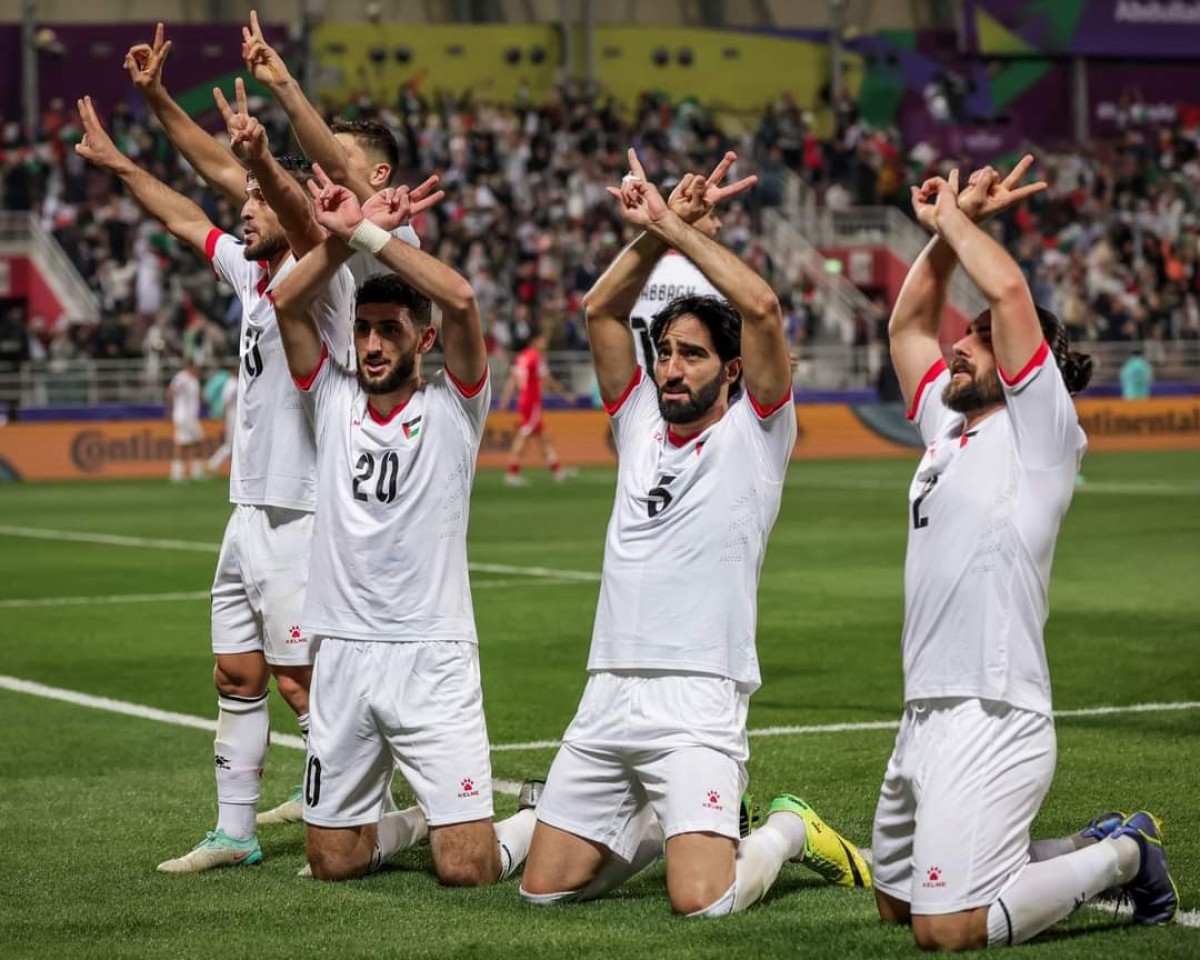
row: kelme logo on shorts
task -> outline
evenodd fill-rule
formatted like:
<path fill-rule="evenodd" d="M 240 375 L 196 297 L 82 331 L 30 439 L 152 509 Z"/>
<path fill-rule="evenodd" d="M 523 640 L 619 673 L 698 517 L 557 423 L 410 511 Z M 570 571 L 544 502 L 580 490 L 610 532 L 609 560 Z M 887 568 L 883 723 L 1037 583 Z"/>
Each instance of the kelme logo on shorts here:
<path fill-rule="evenodd" d="M 709 790 L 706 794 L 705 802 L 702 803 L 702 807 L 719 811 L 723 811 L 724 809 L 720 802 L 720 793 L 714 790 Z"/>
<path fill-rule="evenodd" d="M 927 879 L 921 885 L 926 888 L 942 888 L 946 887 L 946 882 L 941 879 L 942 875 L 941 867 L 933 866 L 926 871 Z"/>
<path fill-rule="evenodd" d="M 460 784 L 461 790 L 457 796 L 461 799 L 478 796 L 479 792 L 475 787 L 473 779 L 468 777 L 463 779 Z"/>

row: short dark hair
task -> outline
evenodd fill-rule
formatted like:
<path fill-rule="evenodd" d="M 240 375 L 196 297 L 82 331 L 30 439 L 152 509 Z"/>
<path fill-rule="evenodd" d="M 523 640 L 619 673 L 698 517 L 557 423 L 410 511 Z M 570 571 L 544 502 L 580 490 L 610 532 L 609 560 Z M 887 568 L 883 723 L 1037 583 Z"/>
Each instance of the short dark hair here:
<path fill-rule="evenodd" d="M 365 153 L 373 154 L 377 160 L 388 163 L 391 172 L 389 182 L 396 176 L 400 160 L 399 145 L 390 128 L 381 122 L 373 120 L 350 120 L 338 118 L 330 124 L 331 131 L 335 134 L 341 133 L 350 135 L 356 140 Z"/>
<path fill-rule="evenodd" d="M 313 177 L 311 161 L 306 157 L 288 154 L 274 155 L 274 160 L 303 187 Z M 248 183 L 257 179 L 252 173 L 247 172 L 246 179 Z"/>
<path fill-rule="evenodd" d="M 426 327 L 432 324 L 431 300 L 403 281 L 396 274 L 386 273 L 367 278 L 358 288 L 356 298 L 356 305 L 369 304 L 391 304 L 407 309 L 414 325 L 420 327 Z"/>
<path fill-rule="evenodd" d="M 650 332 L 655 347 L 671 325 L 685 315 L 694 316 L 708 330 L 716 351 L 723 363 L 741 356 L 741 334 L 742 320 L 737 311 L 725 301 L 713 296 L 688 295 L 675 298 L 653 316 Z"/>
<path fill-rule="evenodd" d="M 1068 392 L 1073 395 L 1085 389 L 1091 378 L 1094 363 L 1089 355 L 1070 350 L 1066 326 L 1051 312 L 1039 306 L 1035 308 L 1041 329 L 1064 379 Z"/>

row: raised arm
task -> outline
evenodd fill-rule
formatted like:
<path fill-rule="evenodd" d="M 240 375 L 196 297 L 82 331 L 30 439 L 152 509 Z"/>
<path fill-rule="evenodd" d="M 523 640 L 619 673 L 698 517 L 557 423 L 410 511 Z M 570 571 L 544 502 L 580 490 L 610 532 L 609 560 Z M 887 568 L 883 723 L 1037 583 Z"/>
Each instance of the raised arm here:
<path fill-rule="evenodd" d="M 207 238 L 215 228 L 203 210 L 188 198 L 168 187 L 119 151 L 98 119 L 90 96 L 85 96 L 77 105 L 83 129 L 83 137 L 75 148 L 77 153 L 90 163 L 109 170 L 119 178 L 137 202 L 153 217 L 161 222 L 171 234 L 205 256 Z"/>
<path fill-rule="evenodd" d="M 256 10 L 250 10 L 250 25 L 244 28 L 242 53 L 247 69 L 256 80 L 268 87 L 289 118 L 300 149 L 312 161 L 321 165 L 331 180 L 349 187 L 361 202 L 365 202 L 375 193 L 369 182 L 351 169 L 346 152 L 334 136 L 318 111 L 308 99 L 279 54 L 264 38 Z"/>
<path fill-rule="evenodd" d="M 935 235 L 910 268 L 893 309 L 889 324 L 890 350 L 906 405 L 910 404 L 923 377 L 941 356 L 939 330 L 948 296 L 949 287 L 958 259 L 947 240 L 936 232 L 935 207 L 930 203 L 945 182 L 940 178 L 930 178 L 919 188 L 911 187 L 913 209 L 918 221 Z M 958 197 L 958 205 L 973 222 L 982 223 L 1023 199 L 1046 188 L 1041 181 L 1021 187 L 1017 186 L 1035 160 L 1027 154 L 1002 181 L 990 166 L 976 171 Z"/>
<path fill-rule="evenodd" d="M 157 23 L 153 45 L 137 44 L 128 51 L 124 63 L 134 84 L 161 123 L 169 139 L 209 186 L 223 195 L 239 209 L 246 199 L 245 172 L 233 155 L 205 131 L 171 98 L 162 81 L 162 70 L 172 42 L 164 39 L 164 24 Z"/>
<path fill-rule="evenodd" d="M 588 334 L 601 398 L 607 405 L 616 402 L 632 380 L 637 364 L 629 320 L 638 298 L 658 262 L 670 245 L 650 231 L 643 230 L 617 257 L 584 298 Z M 704 216 L 718 203 L 751 188 L 757 181 L 757 177 L 749 177 L 724 187 L 720 185 L 737 156 L 731 152 L 725 155 L 708 178 L 688 173 L 672 192 L 667 204 L 684 222 L 694 222 Z M 625 182 L 645 182 L 645 172 L 634 149 L 628 151 L 630 173 Z M 608 192 L 625 206 L 621 189 L 608 188 Z"/>
<path fill-rule="evenodd" d="M 238 77 L 235 82 L 237 112 L 233 111 L 221 90 L 214 87 L 214 98 L 229 133 L 231 146 L 237 159 L 256 180 L 266 202 L 278 218 L 292 251 L 298 258 L 323 242 L 325 234 L 316 220 L 309 197 L 296 179 L 290 175 L 270 153 L 265 130 L 257 120 L 249 115 L 244 82 Z"/>
<path fill-rule="evenodd" d="M 994 353 L 1002 375 L 1016 376 L 1034 355 L 1044 338 L 1028 284 L 1018 264 L 1003 246 L 971 220 L 958 204 L 958 171 L 954 170 L 938 191 L 935 207 L 935 223 L 939 234 L 952 249 L 967 274 L 988 302 L 991 318 L 991 334 Z M 989 188 L 998 176 L 992 170 L 983 180 Z"/>
<path fill-rule="evenodd" d="M 279 285 L 269 295 L 273 303 L 289 369 L 294 378 L 304 380 L 311 377 L 321 361 L 323 344 L 317 323 L 311 311 L 314 302 L 328 286 L 341 266 L 352 256 L 353 252 L 340 237 L 331 236 L 304 255 Z"/>

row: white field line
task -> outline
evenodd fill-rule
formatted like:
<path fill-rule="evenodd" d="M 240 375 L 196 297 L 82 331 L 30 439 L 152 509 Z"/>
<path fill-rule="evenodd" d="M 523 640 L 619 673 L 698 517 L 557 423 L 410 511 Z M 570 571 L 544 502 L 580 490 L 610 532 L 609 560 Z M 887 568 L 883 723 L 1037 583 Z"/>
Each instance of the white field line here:
<path fill-rule="evenodd" d="M 867 731 L 896 730 L 900 727 L 898 721 L 867 721 L 815 725 L 781 726 L 751 729 L 747 734 L 753 738 Z M 1200 701 L 1182 701 L 1166 703 L 1149 703 L 1114 706 L 1105 706 L 1055 711 L 1054 718 L 1067 718 L 1155 712 L 1167 712 L 1200 709 Z M 492 745 L 493 752 L 506 752 L 557 748 L 561 742 L 552 740 L 541 740 L 518 743 L 496 744 Z"/>
<path fill-rule="evenodd" d="M 21 598 L 0 599 L 0 609 L 130 604 L 209 600 L 211 595 L 209 590 L 184 592 L 170 592 L 147 594 L 122 594 L 91 596 Z M 482 580 L 472 584 L 472 589 L 521 587 L 522 589 L 535 587 L 572 585 L 577 586 L 587 581 L 575 579 L 552 579 L 539 576 L 520 578 Z"/>
<path fill-rule="evenodd" d="M 67 531 L 4 525 L 0 525 L 0 535 L 52 541 L 71 542 L 216 554 L 220 547 L 219 543 L 183 540 L 146 538 L 81 531 Z M 475 572 L 517 575 L 561 581 L 600 582 L 599 572 L 560 569 L 536 566 L 532 567 L 486 563 L 469 563 L 469 569 Z"/>
<path fill-rule="evenodd" d="M 41 697 L 137 718 L 152 720 L 172 725 L 214 732 L 216 728 L 215 720 L 172 712 L 137 704 L 100 697 L 45 685 L 8 676 L 0 675 L 0 689 Z M 271 731 L 270 736 L 272 744 L 300 750 L 306 749 L 302 737 Z M 513 781 L 493 780 L 493 788 L 496 792 L 516 796 L 519 792 L 521 784 Z"/>

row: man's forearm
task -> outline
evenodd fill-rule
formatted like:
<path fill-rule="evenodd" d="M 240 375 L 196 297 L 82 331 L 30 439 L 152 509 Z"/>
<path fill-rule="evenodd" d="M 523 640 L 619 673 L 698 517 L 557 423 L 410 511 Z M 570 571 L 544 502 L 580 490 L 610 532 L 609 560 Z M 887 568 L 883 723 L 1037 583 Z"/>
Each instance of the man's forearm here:
<path fill-rule="evenodd" d="M 910 332 L 936 336 L 948 296 L 950 281 L 959 260 L 953 249 L 943 237 L 935 235 L 912 264 L 899 293 L 889 323 L 889 334 L 893 336 Z"/>
<path fill-rule="evenodd" d="M 340 238 L 330 237 L 301 258 L 276 289 L 272 291 L 271 298 L 279 315 L 293 317 L 307 313 L 313 303 L 328 286 L 342 265 L 346 263 L 353 254 L 353 250 Z"/>
<path fill-rule="evenodd" d="M 197 124 L 165 91 L 147 96 L 147 102 L 162 125 L 168 137 L 188 162 L 209 185 L 239 207 L 245 199 L 245 183 L 244 170 L 233 155 Z"/>
<path fill-rule="evenodd" d="M 960 212 L 944 219 L 938 226 L 939 232 L 981 294 L 993 305 L 1011 295 L 1014 289 L 1025 288 L 1027 284 L 1019 266 L 1008 251 L 985 231 L 973 223 L 966 215 Z"/>
<path fill-rule="evenodd" d="M 377 259 L 409 285 L 437 304 L 444 314 L 459 316 L 469 311 L 475 300 L 473 291 L 468 281 L 456 271 L 436 258 L 393 237 L 377 254 Z"/>
<path fill-rule="evenodd" d="M 247 162 L 247 169 L 256 180 L 267 204 L 279 219 L 280 225 L 294 246 L 302 246 L 305 252 L 322 239 L 323 235 L 313 215 L 310 201 L 303 187 L 272 156 L 268 155 Z M 293 238 L 304 238 L 298 245 Z"/>
<path fill-rule="evenodd" d="M 128 158 L 124 158 L 121 164 L 110 169 L 122 182 L 136 201 L 155 219 L 159 220 L 173 235 L 203 251 L 204 237 L 198 235 L 212 228 L 211 222 L 202 209 L 188 198 L 166 185 Z"/>
<path fill-rule="evenodd" d="M 658 263 L 669 249 L 667 244 L 650 232 L 643 232 L 622 250 L 585 296 L 584 303 L 589 320 L 602 316 L 626 318 L 631 314 L 641 293 Z"/>
<path fill-rule="evenodd" d="M 272 92 L 288 117 L 301 150 L 309 159 L 323 168 L 329 178 L 350 188 L 362 202 L 373 193 L 368 183 L 351 175 L 346 152 L 334 137 L 318 110 L 309 100 L 293 77 L 284 83 L 271 85 Z"/>

